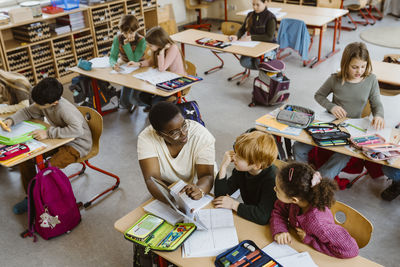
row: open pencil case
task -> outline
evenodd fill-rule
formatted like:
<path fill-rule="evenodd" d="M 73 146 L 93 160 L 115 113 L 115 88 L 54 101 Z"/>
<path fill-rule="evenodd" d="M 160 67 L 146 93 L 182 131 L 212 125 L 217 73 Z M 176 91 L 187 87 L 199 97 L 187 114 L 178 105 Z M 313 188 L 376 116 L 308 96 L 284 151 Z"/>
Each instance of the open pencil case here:
<path fill-rule="evenodd" d="M 196 43 L 203 45 L 209 46 L 212 47 L 220 48 L 224 48 L 231 45 L 232 44 L 226 43 L 223 41 L 205 37 L 206 38 L 201 38 L 197 40 L 196 39 Z"/>
<path fill-rule="evenodd" d="M 146 251 L 150 250 L 156 250 L 168 252 L 176 250 L 196 229 L 195 223 L 179 223 L 172 225 L 160 218 L 151 214 L 145 214 L 131 227 L 123 234 L 125 238 L 133 242 L 146 247 Z"/>
<path fill-rule="evenodd" d="M 257 246 L 253 241 L 249 240 L 244 240 L 234 247 L 218 255 L 214 263 L 216 267 L 230 267 L 228 266 L 237 267 L 243 267 L 247 266 L 258 267 L 264 266 L 273 267 L 281 267 L 283 266 L 263 251 L 257 247 Z"/>
<path fill-rule="evenodd" d="M 279 112 L 276 117 L 277 121 L 290 126 L 298 128 L 306 128 L 312 122 L 313 122 L 315 114 L 313 110 L 304 107 L 293 105 L 285 105 L 283 109 L 279 111 Z"/>
<path fill-rule="evenodd" d="M 355 137 L 351 137 L 350 140 L 351 144 L 355 147 L 361 150 L 364 145 L 377 144 L 383 144 L 386 142 L 384 138 L 378 134 L 372 134 L 368 135 L 364 135 Z"/>
<path fill-rule="evenodd" d="M 313 140 L 317 145 L 322 147 L 335 146 L 339 146 L 348 145 L 349 143 L 350 134 L 341 130 L 336 124 L 332 123 L 312 123 L 305 129 L 311 136 Z"/>
<path fill-rule="evenodd" d="M 389 159 L 400 157 L 400 146 L 395 144 L 387 143 L 383 143 L 379 144 L 370 144 L 362 146 L 363 154 L 367 157 L 372 160 L 391 160 Z"/>
<path fill-rule="evenodd" d="M 25 153 L 29 152 L 30 150 L 28 146 L 24 144 L 17 144 L 13 145 L 0 145 L 0 161 L 4 161 L 19 155 Z"/>

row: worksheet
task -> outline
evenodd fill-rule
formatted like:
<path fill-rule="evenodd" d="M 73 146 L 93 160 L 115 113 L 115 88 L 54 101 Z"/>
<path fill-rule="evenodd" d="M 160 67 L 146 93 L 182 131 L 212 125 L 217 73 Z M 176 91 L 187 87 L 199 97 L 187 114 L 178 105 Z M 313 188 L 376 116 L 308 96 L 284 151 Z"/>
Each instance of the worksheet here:
<path fill-rule="evenodd" d="M 139 79 L 144 80 L 154 85 L 177 78 L 182 77 L 174 73 L 167 71 L 160 72 L 159 70 L 153 68 L 149 68 L 147 71 L 135 74 L 133 76 Z"/>
<path fill-rule="evenodd" d="M 196 213 L 199 219 L 206 225 L 208 230 L 196 230 L 188 240 L 184 244 L 184 257 L 205 257 L 216 256 L 221 253 L 234 246 L 239 244 L 236 229 L 234 225 L 232 210 L 228 209 L 202 209 Z"/>

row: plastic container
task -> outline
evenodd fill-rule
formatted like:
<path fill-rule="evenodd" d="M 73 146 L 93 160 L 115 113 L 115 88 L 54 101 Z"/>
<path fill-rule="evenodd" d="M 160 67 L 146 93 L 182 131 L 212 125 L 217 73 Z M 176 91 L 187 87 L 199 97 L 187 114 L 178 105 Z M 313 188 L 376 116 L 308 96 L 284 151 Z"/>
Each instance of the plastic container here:
<path fill-rule="evenodd" d="M 33 17 L 41 17 L 42 15 L 41 5 L 40 2 L 36 1 L 30 1 L 26 2 L 20 3 L 20 6 L 23 7 L 27 7 L 31 9 Z"/>
<path fill-rule="evenodd" d="M 51 2 L 53 6 L 55 5 L 64 9 L 65 10 L 70 10 L 74 9 L 79 8 L 79 0 L 52 0 Z"/>

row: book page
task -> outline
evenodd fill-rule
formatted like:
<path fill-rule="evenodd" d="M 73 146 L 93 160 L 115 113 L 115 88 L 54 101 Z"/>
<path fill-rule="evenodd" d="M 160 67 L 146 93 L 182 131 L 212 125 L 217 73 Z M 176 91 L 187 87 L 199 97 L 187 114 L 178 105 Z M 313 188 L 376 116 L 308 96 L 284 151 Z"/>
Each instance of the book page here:
<path fill-rule="evenodd" d="M 256 46 L 261 42 L 257 41 L 234 41 L 230 43 L 233 45 L 245 47 L 254 47 Z"/>
<path fill-rule="evenodd" d="M 180 215 L 168 205 L 158 200 L 155 200 L 143 207 L 144 210 L 157 216 L 160 217 L 165 220 L 169 223 L 173 225 L 179 222 L 183 221 L 183 216 Z"/>
<path fill-rule="evenodd" d="M 113 70 L 109 73 L 114 74 L 118 74 L 116 73 L 123 74 L 129 74 L 138 69 L 139 67 L 128 66 L 127 63 L 119 66 L 121 69 L 120 71 Z"/>
<path fill-rule="evenodd" d="M 21 137 L 23 135 L 31 132 L 37 129 L 42 129 L 42 127 L 41 125 L 29 123 L 24 121 L 10 127 L 11 128 L 11 132 L 10 132 L 3 130 L 0 126 L 0 136 L 2 136 L 9 139 Z"/>
<path fill-rule="evenodd" d="M 92 68 L 106 68 L 111 67 L 109 61 L 109 57 L 96 57 L 98 58 L 94 58 L 90 60 L 89 60 L 92 64 Z"/>
<path fill-rule="evenodd" d="M 149 68 L 147 71 L 139 73 L 133 75 L 133 77 L 146 81 L 154 85 L 158 84 L 159 83 L 171 80 L 177 78 L 182 77 L 174 73 L 168 71 L 164 71 L 162 72 L 158 70 L 153 68 Z"/>
<path fill-rule="evenodd" d="M 203 209 L 197 212 L 198 217 L 202 222 L 203 224 L 207 226 L 208 230 L 197 230 L 192 235 L 184 244 L 184 249 L 187 257 L 201 257 L 216 256 L 226 250 L 238 244 L 238 239 L 236 229 L 234 225 L 232 210 L 227 209 Z"/>
<path fill-rule="evenodd" d="M 297 251 L 288 245 L 284 244 L 281 245 L 274 241 L 275 242 L 273 242 L 262 249 L 268 255 L 276 260 L 277 260 L 282 257 L 292 256 L 293 255 L 298 253 Z"/>
<path fill-rule="evenodd" d="M 275 259 L 278 263 L 286 267 L 318 267 L 312 259 L 309 253 L 307 252 L 301 252 L 303 253 L 298 253 L 290 256 L 278 258 L 279 259 Z"/>

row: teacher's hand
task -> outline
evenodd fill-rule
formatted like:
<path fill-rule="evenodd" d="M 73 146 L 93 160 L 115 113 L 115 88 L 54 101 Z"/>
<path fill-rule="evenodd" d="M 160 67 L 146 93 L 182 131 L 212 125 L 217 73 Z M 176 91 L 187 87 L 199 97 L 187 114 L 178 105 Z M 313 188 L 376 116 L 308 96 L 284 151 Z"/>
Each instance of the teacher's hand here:
<path fill-rule="evenodd" d="M 185 193 L 191 198 L 195 200 L 201 199 L 202 198 L 204 194 L 202 190 L 197 186 L 192 184 L 188 184 L 179 192 L 181 193 Z"/>

